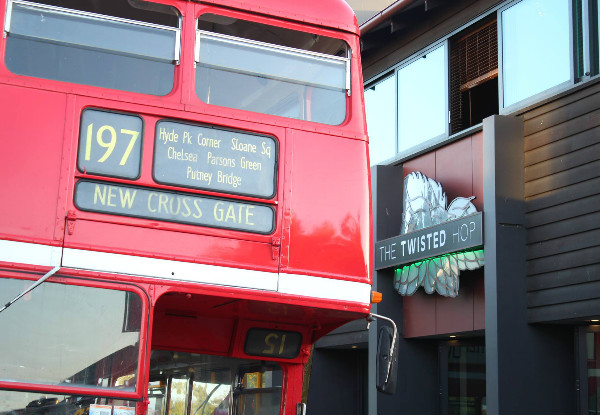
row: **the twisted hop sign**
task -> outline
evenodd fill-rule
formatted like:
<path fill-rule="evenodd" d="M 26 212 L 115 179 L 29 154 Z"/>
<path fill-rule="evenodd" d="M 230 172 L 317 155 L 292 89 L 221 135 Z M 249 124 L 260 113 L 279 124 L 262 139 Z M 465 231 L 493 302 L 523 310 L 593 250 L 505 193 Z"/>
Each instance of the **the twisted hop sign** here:
<path fill-rule="evenodd" d="M 482 247 L 482 217 L 471 202 L 474 198 L 457 197 L 447 207 L 447 198 L 440 184 L 417 171 L 408 175 L 404 181 L 403 222 L 400 236 L 377 242 L 375 248 L 375 264 L 377 269 L 396 267 L 394 282 L 395 289 L 402 295 L 413 295 L 421 285 L 428 294 L 435 292 L 448 297 L 457 297 L 459 289 L 459 271 L 481 268 L 484 263 L 483 251 L 474 249 Z"/>

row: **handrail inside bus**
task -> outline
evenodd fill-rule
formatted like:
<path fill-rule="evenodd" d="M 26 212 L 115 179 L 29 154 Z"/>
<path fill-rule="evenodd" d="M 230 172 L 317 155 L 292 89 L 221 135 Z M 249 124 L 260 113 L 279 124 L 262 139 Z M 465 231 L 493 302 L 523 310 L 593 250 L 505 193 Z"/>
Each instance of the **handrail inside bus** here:
<path fill-rule="evenodd" d="M 5 304 L 0 310 L 1 312 L 8 308 L 22 297 L 34 289 L 45 281 L 50 277 L 56 273 L 62 267 L 56 266 L 44 275 L 28 288 L 12 300 Z"/>

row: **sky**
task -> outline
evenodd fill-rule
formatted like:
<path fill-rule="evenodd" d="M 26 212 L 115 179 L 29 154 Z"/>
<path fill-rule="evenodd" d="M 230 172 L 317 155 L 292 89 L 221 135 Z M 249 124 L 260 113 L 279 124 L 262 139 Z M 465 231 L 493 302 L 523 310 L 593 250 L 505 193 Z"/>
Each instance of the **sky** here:
<path fill-rule="evenodd" d="M 346 0 L 353 9 L 357 17 L 359 25 L 363 24 L 378 13 L 396 1 L 394 0 Z"/>

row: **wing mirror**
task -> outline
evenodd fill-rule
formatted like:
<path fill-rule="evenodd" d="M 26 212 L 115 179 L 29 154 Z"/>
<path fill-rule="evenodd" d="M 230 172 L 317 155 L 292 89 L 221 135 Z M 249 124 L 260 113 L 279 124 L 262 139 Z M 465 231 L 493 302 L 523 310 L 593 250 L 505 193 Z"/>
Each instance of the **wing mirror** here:
<path fill-rule="evenodd" d="M 388 394 L 394 394 L 396 391 L 397 376 L 398 358 L 398 335 L 396 326 L 393 320 L 376 314 L 370 314 L 368 320 L 379 319 L 386 321 L 391 324 L 391 327 L 386 325 L 380 328 L 378 332 L 376 363 L 376 386 L 378 391 Z"/>

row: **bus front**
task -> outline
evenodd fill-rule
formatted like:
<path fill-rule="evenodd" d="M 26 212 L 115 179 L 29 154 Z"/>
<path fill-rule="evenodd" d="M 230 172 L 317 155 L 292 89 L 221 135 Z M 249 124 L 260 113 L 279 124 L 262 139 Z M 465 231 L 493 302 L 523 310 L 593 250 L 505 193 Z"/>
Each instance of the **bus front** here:
<path fill-rule="evenodd" d="M 371 296 L 371 221 L 369 168 L 357 24 L 351 9 L 343 0 L 304 1 L 297 5 L 273 0 L 248 3 L 237 0 L 188 1 L 178 0 L 0 0 L 3 36 L 0 40 L 0 189 L 0 334 L 0 415 L 135 415 L 295 414 L 301 406 L 305 365 L 314 341 L 342 324 L 369 316 Z"/>

